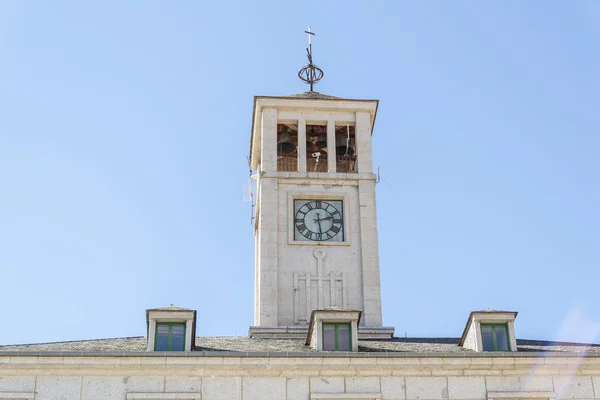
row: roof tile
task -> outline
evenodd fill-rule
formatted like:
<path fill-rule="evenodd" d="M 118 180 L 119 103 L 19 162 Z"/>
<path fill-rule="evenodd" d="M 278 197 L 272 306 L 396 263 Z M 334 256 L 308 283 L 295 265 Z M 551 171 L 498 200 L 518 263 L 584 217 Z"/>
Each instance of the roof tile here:
<path fill-rule="evenodd" d="M 296 352 L 311 353 L 316 351 L 309 346 L 305 345 L 305 339 L 262 339 L 243 337 L 196 337 L 194 351 L 223 352 L 266 352 L 279 353 Z M 126 337 L 124 338 L 98 339 L 91 340 L 0 346 L 0 351 L 52 352 L 144 352 L 147 347 L 147 337 Z M 458 346 L 459 338 L 394 338 L 387 340 L 359 340 L 359 352 L 386 352 L 439 353 L 468 353 L 473 351 Z M 541 341 L 533 340 L 517 340 L 518 352 L 567 352 L 580 353 L 587 352 L 600 354 L 600 345 Z"/>

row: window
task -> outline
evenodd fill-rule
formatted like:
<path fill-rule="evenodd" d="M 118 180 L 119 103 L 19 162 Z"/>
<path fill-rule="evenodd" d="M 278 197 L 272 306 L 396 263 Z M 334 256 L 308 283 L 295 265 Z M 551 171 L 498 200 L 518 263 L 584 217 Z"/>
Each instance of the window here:
<path fill-rule="evenodd" d="M 341 173 L 357 173 L 356 165 L 357 157 L 356 158 L 355 137 L 355 126 L 348 124 L 335 125 L 336 155 L 336 172 Z"/>
<path fill-rule="evenodd" d="M 346 351 L 351 351 L 352 347 L 351 342 L 351 336 L 350 323 L 323 323 L 323 350 L 328 351 L 333 351 L 337 350 Z"/>
<path fill-rule="evenodd" d="M 297 123 L 277 123 L 277 171 L 290 171 L 294 172 L 298 171 L 298 153 L 297 149 L 298 141 L 298 127 Z"/>
<path fill-rule="evenodd" d="M 185 347 L 185 323 L 181 322 L 172 322 L 170 323 L 157 323 L 156 326 L 155 347 L 155 351 L 184 351 Z"/>
<path fill-rule="evenodd" d="M 307 154 L 306 156 L 307 172 L 328 172 L 328 155 L 327 132 L 327 125 L 311 124 L 306 124 L 306 148 Z"/>
<path fill-rule="evenodd" d="M 506 324 L 481 324 L 481 329 L 483 349 L 485 351 L 510 351 L 508 337 L 508 330 Z"/>

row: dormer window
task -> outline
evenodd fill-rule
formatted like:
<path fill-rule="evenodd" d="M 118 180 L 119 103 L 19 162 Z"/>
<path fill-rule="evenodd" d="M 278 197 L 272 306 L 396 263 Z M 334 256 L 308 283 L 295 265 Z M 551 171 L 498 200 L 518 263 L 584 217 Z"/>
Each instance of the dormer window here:
<path fill-rule="evenodd" d="M 352 351 L 351 323 L 329 323 L 323 322 L 323 351 L 334 351 L 338 350 L 347 351 Z"/>
<path fill-rule="evenodd" d="M 185 323 L 175 322 L 170 323 L 166 322 L 156 323 L 155 351 L 185 351 L 185 331 L 186 325 Z"/>
<path fill-rule="evenodd" d="M 510 351 L 510 347 L 508 341 L 508 330 L 506 324 L 481 324 L 481 332 L 483 351 Z"/>
<path fill-rule="evenodd" d="M 334 307 L 312 311 L 307 339 L 306 344 L 310 346 L 317 351 L 358 351 L 358 323 L 360 319 L 361 311 L 355 310 L 346 310 Z"/>
<path fill-rule="evenodd" d="M 461 338 L 458 345 L 477 352 L 488 351 L 517 351 L 516 339 L 514 325 L 514 321 L 518 312 L 503 311 L 487 309 L 485 310 L 471 312 Z"/>
<path fill-rule="evenodd" d="M 171 306 L 147 310 L 148 343 L 147 347 L 147 351 L 191 351 L 194 344 L 196 319 L 196 311 L 175 306 L 171 304 Z"/>

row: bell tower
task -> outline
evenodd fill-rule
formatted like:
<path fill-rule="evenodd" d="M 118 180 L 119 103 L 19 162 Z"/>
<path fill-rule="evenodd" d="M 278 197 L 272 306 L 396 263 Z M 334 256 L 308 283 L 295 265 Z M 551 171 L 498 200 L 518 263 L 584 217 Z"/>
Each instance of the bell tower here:
<path fill-rule="evenodd" d="M 382 318 L 375 191 L 376 177 L 373 173 L 371 140 L 378 104 L 377 100 L 347 99 L 321 94 L 312 90 L 314 84 L 323 77 L 323 71 L 313 64 L 310 38 L 313 34 L 309 29 L 308 65 L 300 70 L 299 77 L 310 85 L 310 91 L 292 96 L 255 96 L 250 148 L 250 163 L 257 190 L 254 226 L 255 244 L 255 305 L 254 326 L 250 328 L 250 337 L 294 337 L 306 335 L 312 311 L 331 308 L 362 311 L 358 333 L 359 337 L 388 338 L 393 335 L 393 328 L 382 328 Z"/>

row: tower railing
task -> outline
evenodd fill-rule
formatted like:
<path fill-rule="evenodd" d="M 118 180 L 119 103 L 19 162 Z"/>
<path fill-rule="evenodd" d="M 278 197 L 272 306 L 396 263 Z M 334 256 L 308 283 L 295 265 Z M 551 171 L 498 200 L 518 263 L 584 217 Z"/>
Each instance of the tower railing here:
<path fill-rule="evenodd" d="M 277 171 L 290 172 L 298 172 L 298 154 L 289 154 L 287 155 L 281 155 L 277 156 Z"/>

